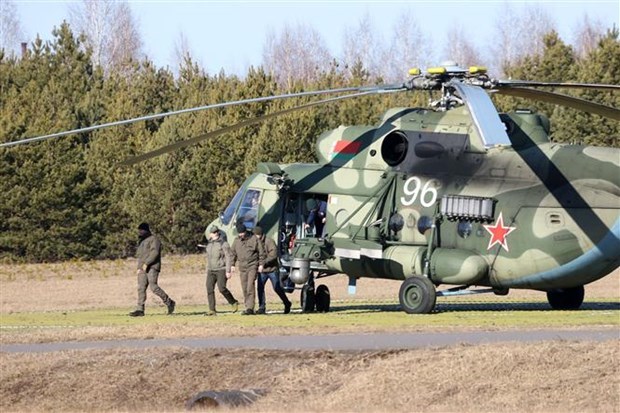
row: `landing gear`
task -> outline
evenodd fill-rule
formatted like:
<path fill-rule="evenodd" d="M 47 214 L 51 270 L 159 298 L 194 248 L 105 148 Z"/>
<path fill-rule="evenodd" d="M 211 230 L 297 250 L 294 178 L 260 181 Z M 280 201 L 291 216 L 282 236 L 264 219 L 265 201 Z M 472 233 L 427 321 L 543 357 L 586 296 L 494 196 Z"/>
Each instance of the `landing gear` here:
<path fill-rule="evenodd" d="M 328 287 L 325 285 L 319 285 L 316 290 L 315 294 L 316 312 L 329 312 L 330 306 L 330 293 Z"/>
<path fill-rule="evenodd" d="M 547 292 L 547 299 L 552 308 L 556 310 L 577 310 L 583 302 L 584 296 L 584 289 L 583 285 L 578 287 L 552 290 Z"/>
<path fill-rule="evenodd" d="M 436 300 L 436 290 L 434 285 L 427 277 L 417 276 L 413 276 L 405 280 L 401 286 L 399 292 L 399 299 L 401 307 L 407 314 L 426 314 L 432 312 L 435 306 Z"/>
<path fill-rule="evenodd" d="M 302 288 L 300 297 L 301 309 L 303 313 L 307 313 L 314 312 L 315 304 L 315 295 L 314 286 L 310 284 L 305 284 Z"/>

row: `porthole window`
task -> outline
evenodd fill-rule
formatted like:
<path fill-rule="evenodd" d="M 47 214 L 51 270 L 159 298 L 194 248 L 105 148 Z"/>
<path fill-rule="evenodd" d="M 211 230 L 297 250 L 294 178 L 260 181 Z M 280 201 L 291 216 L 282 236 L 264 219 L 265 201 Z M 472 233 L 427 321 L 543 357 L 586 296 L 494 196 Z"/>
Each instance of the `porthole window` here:
<path fill-rule="evenodd" d="M 407 154 L 408 148 L 408 143 L 406 135 L 400 131 L 395 131 L 387 135 L 384 139 L 381 148 L 381 154 L 384 161 L 390 166 L 396 166 L 403 162 Z"/>

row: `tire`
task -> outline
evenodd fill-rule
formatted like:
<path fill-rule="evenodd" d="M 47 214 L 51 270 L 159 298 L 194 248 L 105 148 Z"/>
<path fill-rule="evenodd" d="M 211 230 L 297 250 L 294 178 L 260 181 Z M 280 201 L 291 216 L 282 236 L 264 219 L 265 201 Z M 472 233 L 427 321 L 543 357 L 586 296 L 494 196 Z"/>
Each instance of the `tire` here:
<path fill-rule="evenodd" d="M 432 312 L 435 306 L 436 300 L 436 290 L 434 285 L 428 278 L 420 276 L 413 276 L 405 280 L 401 286 L 399 292 L 399 299 L 401 307 L 407 314 L 427 314 Z"/>
<path fill-rule="evenodd" d="M 302 288 L 300 297 L 301 309 L 303 313 L 309 313 L 314 312 L 315 306 L 315 294 L 313 286 L 306 284 Z"/>
<path fill-rule="evenodd" d="M 552 290 L 547 292 L 547 299 L 551 307 L 555 310 L 575 310 L 579 309 L 584 299 L 584 289 L 583 285 L 578 287 Z"/>
<path fill-rule="evenodd" d="M 316 290 L 315 295 L 316 312 L 329 312 L 330 308 L 330 291 L 326 285 L 319 285 Z"/>

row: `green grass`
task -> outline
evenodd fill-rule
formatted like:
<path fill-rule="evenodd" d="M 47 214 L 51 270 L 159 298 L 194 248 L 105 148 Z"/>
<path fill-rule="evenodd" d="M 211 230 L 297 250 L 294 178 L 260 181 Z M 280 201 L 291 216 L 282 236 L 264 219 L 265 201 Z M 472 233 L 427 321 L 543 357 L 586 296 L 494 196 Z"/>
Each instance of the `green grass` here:
<path fill-rule="evenodd" d="M 67 329 L 90 327 L 106 327 L 119 328 L 136 326 L 185 327 L 209 327 L 222 335 L 226 335 L 226 330 L 251 332 L 255 330 L 264 333 L 285 331 L 290 329 L 297 333 L 304 330 L 313 333 L 340 331 L 420 329 L 434 328 L 441 329 L 468 328 L 514 328 L 600 326 L 620 326 L 620 301 L 614 300 L 583 304 L 585 308 L 578 311 L 552 311 L 544 302 L 514 302 L 493 303 L 446 300 L 440 302 L 436 313 L 425 315 L 409 315 L 399 310 L 397 302 L 333 302 L 331 312 L 305 314 L 297 312 L 286 315 L 280 313 L 281 308 L 274 308 L 277 313 L 258 316 L 244 316 L 226 311 L 211 317 L 204 317 L 205 306 L 179 306 L 176 313 L 170 316 L 166 314 L 165 307 L 148 307 L 146 317 L 127 317 L 127 308 L 100 309 L 80 311 L 48 312 L 31 312 L 4 314 L 0 315 L 0 332 L 46 328 Z"/>

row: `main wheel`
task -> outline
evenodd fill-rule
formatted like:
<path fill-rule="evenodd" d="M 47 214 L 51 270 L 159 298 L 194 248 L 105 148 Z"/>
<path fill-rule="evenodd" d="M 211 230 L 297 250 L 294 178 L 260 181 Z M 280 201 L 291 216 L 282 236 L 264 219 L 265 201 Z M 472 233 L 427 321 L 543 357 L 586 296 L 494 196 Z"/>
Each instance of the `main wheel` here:
<path fill-rule="evenodd" d="M 414 276 L 406 279 L 401 286 L 399 292 L 399 299 L 401 307 L 407 314 L 426 314 L 432 312 L 435 306 L 436 300 L 436 290 L 434 284 L 426 277 L 418 276 Z"/>
<path fill-rule="evenodd" d="M 307 313 L 314 312 L 315 304 L 315 296 L 314 287 L 310 285 L 306 284 L 302 288 L 300 297 L 301 309 L 303 313 Z"/>
<path fill-rule="evenodd" d="M 316 311 L 319 312 L 329 312 L 330 308 L 330 291 L 326 285 L 319 285 L 316 289 L 315 295 Z"/>
<path fill-rule="evenodd" d="M 547 299 L 552 308 L 556 310 L 578 310 L 584 299 L 584 289 L 583 285 L 578 287 L 552 290 L 547 292 Z"/>

